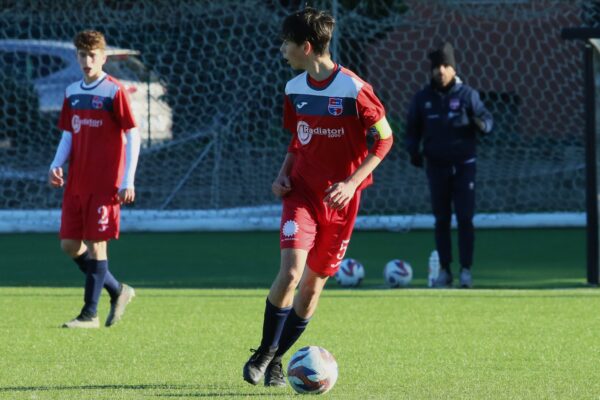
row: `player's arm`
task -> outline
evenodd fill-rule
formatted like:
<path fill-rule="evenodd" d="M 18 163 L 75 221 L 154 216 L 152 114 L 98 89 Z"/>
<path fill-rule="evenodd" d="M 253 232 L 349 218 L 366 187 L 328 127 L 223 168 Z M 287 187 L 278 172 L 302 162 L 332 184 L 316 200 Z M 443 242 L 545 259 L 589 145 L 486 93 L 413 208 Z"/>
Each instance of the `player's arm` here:
<path fill-rule="evenodd" d="M 120 125 L 122 130 L 125 131 L 126 142 L 125 157 L 125 169 L 123 178 L 118 191 L 118 196 L 120 201 L 125 204 L 132 203 L 135 199 L 134 180 L 140 149 L 140 145 L 141 141 L 139 132 L 138 132 L 128 97 L 125 90 L 120 86 L 113 97 L 113 115 Z"/>
<path fill-rule="evenodd" d="M 324 200 L 330 208 L 337 209 L 342 209 L 350 202 L 359 186 L 376 168 L 387 154 L 391 148 L 393 143 L 393 137 L 391 128 L 385 116 L 370 128 L 370 131 L 374 133 L 375 137 L 375 143 L 362 163 L 346 180 L 334 184 L 327 188 Z"/>
<path fill-rule="evenodd" d="M 481 133 L 485 134 L 490 133 L 493 127 L 493 119 L 491 114 L 486 108 L 481 99 L 479 94 L 476 90 L 472 90 L 471 95 L 471 105 L 473 112 L 473 116 L 472 121 L 477 127 Z"/>
<path fill-rule="evenodd" d="M 48 174 L 48 182 L 53 187 L 61 187 L 64 185 L 63 172 L 63 166 L 69 158 L 72 144 L 72 136 L 71 132 L 65 130 L 62 134 L 60 142 L 59 142 L 55 156 L 51 164 Z"/>
<path fill-rule="evenodd" d="M 374 154 L 370 153 L 352 175 L 345 180 L 344 181 L 335 183 L 325 190 L 327 194 L 324 199 L 327 206 L 333 209 L 343 209 L 352 199 L 358 187 L 373 171 L 377 167 L 382 160 Z"/>
<path fill-rule="evenodd" d="M 126 142 L 125 157 L 126 155 L 125 164 L 125 169 L 123 179 L 119 189 L 118 195 L 120 200 L 121 201 L 126 204 L 133 202 L 135 199 L 135 193 L 134 184 L 135 176 L 141 145 L 141 140 L 139 132 L 136 128 L 132 128 L 125 132 L 127 140 Z"/>
<path fill-rule="evenodd" d="M 292 170 L 293 165 L 295 161 L 295 154 L 292 152 L 288 152 L 283 162 L 277 177 L 272 184 L 272 192 L 278 197 L 282 197 L 289 193 L 292 189 L 291 182 L 289 177 Z"/>
<path fill-rule="evenodd" d="M 288 151 L 277 176 L 272 185 L 272 192 L 278 197 L 282 197 L 288 194 L 292 189 L 291 181 L 289 177 L 291 173 L 296 157 L 295 154 L 300 145 L 295 134 L 296 120 L 295 110 L 286 92 L 283 103 L 283 127 L 290 133 L 292 137 L 288 147 Z"/>

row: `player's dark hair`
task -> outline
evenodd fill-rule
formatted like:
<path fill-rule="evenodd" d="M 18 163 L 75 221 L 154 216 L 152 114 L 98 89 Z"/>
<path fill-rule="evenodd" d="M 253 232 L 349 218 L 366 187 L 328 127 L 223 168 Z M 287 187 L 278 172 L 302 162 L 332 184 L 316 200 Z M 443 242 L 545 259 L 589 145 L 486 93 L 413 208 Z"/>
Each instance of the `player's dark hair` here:
<path fill-rule="evenodd" d="M 93 50 L 98 49 L 105 50 L 106 46 L 106 41 L 104 36 L 101 32 L 93 30 L 85 30 L 78 33 L 75 37 L 73 42 L 75 46 L 78 50 Z"/>
<path fill-rule="evenodd" d="M 311 7 L 307 7 L 288 16 L 283 21 L 281 33 L 281 39 L 293 42 L 300 45 L 306 41 L 310 42 L 316 55 L 323 55 L 328 49 L 329 44 L 331 40 L 335 22 L 334 18 L 328 13 L 324 11 L 319 11 Z"/>

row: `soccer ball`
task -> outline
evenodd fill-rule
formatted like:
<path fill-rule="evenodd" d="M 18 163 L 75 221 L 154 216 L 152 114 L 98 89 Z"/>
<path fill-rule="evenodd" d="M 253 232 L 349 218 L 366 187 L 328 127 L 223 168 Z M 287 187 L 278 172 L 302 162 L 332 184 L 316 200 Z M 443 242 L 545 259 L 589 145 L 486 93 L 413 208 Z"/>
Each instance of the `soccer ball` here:
<path fill-rule="evenodd" d="M 315 394 L 322 394 L 332 389 L 335 384 L 338 377 L 338 368 L 337 363 L 332 354 L 322 347 L 314 346 L 310 346 L 302 348 L 293 354 L 287 369 L 288 380 L 293 389 L 298 393 Z"/>
<path fill-rule="evenodd" d="M 365 275 L 365 270 L 362 264 L 356 260 L 351 258 L 347 258 L 342 261 L 340 266 L 334 277 L 340 286 L 347 287 L 353 287 L 358 286 L 361 282 Z"/>
<path fill-rule="evenodd" d="M 394 259 L 387 263 L 384 269 L 384 277 L 385 281 L 388 286 L 393 288 L 402 287 L 406 287 L 411 282 L 413 274 L 412 268 L 409 263 L 398 259 Z"/>

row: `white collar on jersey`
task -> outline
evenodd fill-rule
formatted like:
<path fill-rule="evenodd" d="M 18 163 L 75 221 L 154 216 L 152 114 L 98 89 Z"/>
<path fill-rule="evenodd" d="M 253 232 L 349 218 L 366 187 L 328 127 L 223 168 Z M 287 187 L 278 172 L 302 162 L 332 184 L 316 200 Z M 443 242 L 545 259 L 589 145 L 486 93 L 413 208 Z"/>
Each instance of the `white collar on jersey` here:
<path fill-rule="evenodd" d="M 82 88 L 87 89 L 91 88 L 98 84 L 105 78 L 107 74 L 104 72 L 102 72 L 101 76 L 96 80 L 88 84 L 87 85 L 83 79 L 81 84 Z"/>

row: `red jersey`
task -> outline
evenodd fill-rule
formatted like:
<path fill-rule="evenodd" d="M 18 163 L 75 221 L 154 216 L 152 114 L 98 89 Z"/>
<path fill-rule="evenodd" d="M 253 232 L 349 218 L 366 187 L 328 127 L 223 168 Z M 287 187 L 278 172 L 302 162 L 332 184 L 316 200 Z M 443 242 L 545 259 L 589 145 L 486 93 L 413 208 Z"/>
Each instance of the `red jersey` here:
<path fill-rule="evenodd" d="M 324 85 L 316 85 L 305 71 L 287 83 L 285 90 L 284 113 L 284 127 L 294 135 L 287 151 L 295 154 L 296 158 L 290 176 L 293 186 L 299 184 L 321 199 L 325 194 L 325 189 L 334 183 L 345 180 L 361 165 L 368 153 L 366 137 L 368 130 L 385 117 L 385 109 L 374 93 L 372 86 L 361 79 L 351 71 L 343 67 L 338 67 Z M 363 189 L 373 182 L 371 174 L 361 184 L 357 190 Z"/>
<path fill-rule="evenodd" d="M 83 81 L 76 82 L 67 87 L 58 125 L 59 129 L 71 132 L 72 138 L 66 193 L 75 195 L 96 194 L 113 194 L 117 191 L 123 176 L 125 160 L 123 132 L 136 126 L 124 87 L 113 77 L 106 75 L 99 82 L 90 87 L 85 86 Z"/>

